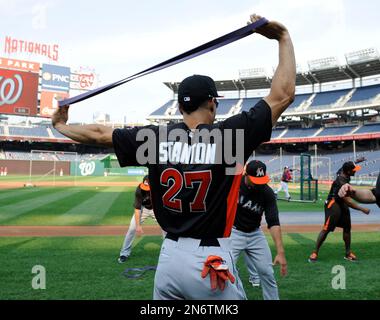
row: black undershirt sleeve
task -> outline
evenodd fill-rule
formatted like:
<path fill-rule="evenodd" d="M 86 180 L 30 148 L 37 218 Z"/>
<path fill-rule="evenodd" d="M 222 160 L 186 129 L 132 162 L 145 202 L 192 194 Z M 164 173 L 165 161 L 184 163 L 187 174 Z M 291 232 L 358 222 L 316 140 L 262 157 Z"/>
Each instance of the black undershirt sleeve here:
<path fill-rule="evenodd" d="M 142 193 L 140 188 L 138 187 L 135 192 L 135 197 L 134 208 L 137 209 L 141 210 L 142 204 Z"/>
<path fill-rule="evenodd" d="M 264 210 L 266 222 L 267 222 L 268 228 L 270 228 L 274 226 L 280 226 L 279 215 L 277 204 L 275 197 L 275 196 L 272 191 L 272 193 L 267 194 L 266 198 Z"/>

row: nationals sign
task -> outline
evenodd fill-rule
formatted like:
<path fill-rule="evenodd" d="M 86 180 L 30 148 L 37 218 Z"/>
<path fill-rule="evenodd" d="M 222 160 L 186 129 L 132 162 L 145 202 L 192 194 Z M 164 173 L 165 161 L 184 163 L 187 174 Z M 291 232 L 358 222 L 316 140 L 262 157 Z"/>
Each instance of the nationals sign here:
<path fill-rule="evenodd" d="M 54 61 L 58 61 L 59 55 L 59 46 L 56 44 L 47 44 L 39 43 L 31 41 L 16 39 L 9 36 L 5 36 L 4 51 L 7 54 L 15 54 L 15 53 L 39 55 L 44 56 Z"/>
<path fill-rule="evenodd" d="M 38 85 L 39 75 L 35 73 L 10 70 L 0 69 L 0 113 L 16 114 L 21 115 L 37 115 L 37 107 Z"/>

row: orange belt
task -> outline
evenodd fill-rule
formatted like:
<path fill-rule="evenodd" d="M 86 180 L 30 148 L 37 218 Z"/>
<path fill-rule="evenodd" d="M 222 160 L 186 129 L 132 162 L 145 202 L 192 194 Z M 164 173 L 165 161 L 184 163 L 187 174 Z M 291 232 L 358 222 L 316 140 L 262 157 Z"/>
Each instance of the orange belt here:
<path fill-rule="evenodd" d="M 327 206 L 328 209 L 330 209 L 335 202 L 335 199 L 334 198 L 330 200 Z"/>

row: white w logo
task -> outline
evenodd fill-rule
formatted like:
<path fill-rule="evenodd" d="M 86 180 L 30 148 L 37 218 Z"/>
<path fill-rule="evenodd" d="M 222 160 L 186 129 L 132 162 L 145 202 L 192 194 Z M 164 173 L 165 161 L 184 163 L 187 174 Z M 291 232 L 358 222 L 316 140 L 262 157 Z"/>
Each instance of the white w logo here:
<path fill-rule="evenodd" d="M 258 168 L 256 174 L 257 177 L 263 177 L 265 175 L 263 169 L 264 168 Z"/>
<path fill-rule="evenodd" d="M 95 162 L 91 161 L 93 162 L 81 163 L 79 166 L 80 171 L 82 176 L 87 176 L 91 175 L 95 172 L 95 168 L 96 168 Z"/>

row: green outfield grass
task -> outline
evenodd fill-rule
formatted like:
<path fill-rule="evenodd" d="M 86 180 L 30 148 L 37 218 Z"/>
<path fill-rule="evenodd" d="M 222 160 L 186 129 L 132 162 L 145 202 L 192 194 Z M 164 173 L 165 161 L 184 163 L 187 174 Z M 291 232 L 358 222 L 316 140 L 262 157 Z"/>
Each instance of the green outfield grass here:
<path fill-rule="evenodd" d="M 0 225 L 124 225 L 128 224 L 133 213 L 134 187 L 77 187 L 73 186 L 67 187 L 44 187 L 9 189 L 0 189 Z M 278 201 L 278 205 L 281 212 L 298 211 L 323 211 L 323 201 L 326 197 L 328 191 L 322 190 L 320 194 L 320 199 L 315 203 L 305 203 Z M 141 181 L 141 177 L 81 177 L 79 181 L 89 181 L 93 182 L 100 181 Z M 6 180 L 2 177 L 1 181 L 24 181 L 28 177 L 6 177 Z M 153 224 L 152 220 L 147 220 L 146 224 Z M 59 177 L 62 181 L 67 181 L 65 177 Z M 297 192 L 293 190 L 292 195 L 297 196 Z"/>
<path fill-rule="evenodd" d="M 141 181 L 143 176 L 121 176 L 119 175 L 103 177 L 105 176 L 58 176 L 48 175 L 44 176 L 40 176 L 32 176 L 32 182 L 45 181 L 54 182 L 52 181 L 73 182 L 76 180 L 80 182 L 94 182 L 98 181 L 103 182 L 120 182 Z M 30 182 L 30 176 L 22 175 L 11 175 L 13 176 L 0 177 L 0 182 L 4 183 L 9 182 Z"/>
<path fill-rule="evenodd" d="M 149 270 L 141 279 L 128 279 L 121 274 L 126 267 L 141 267 L 149 265 L 156 265 L 162 238 L 145 236 L 135 240 L 133 253 L 126 264 L 120 265 L 116 261 L 123 237 L 36 238 L 0 238 L 0 299 L 145 299 L 152 299 L 154 272 Z M 332 234 L 321 251 L 319 263 L 313 264 L 308 263 L 307 258 L 313 248 L 316 234 L 301 234 L 296 233 L 284 235 L 284 240 L 289 267 L 289 275 L 285 278 L 280 278 L 277 266 L 275 270 L 282 299 L 380 299 L 380 252 L 380 233 L 353 233 L 353 248 L 360 259 L 356 264 L 343 260 L 343 245 L 340 233 Z M 33 290 L 31 284 L 33 276 L 32 269 L 36 264 L 46 267 L 46 290 Z M 343 265 L 346 271 L 346 290 L 333 290 L 331 283 L 333 278 L 332 269 L 336 265 Z M 247 270 L 240 259 L 238 266 L 249 299 L 261 299 L 261 289 L 249 287 Z M 270 239 L 270 243 L 273 253 L 273 245 Z"/>

